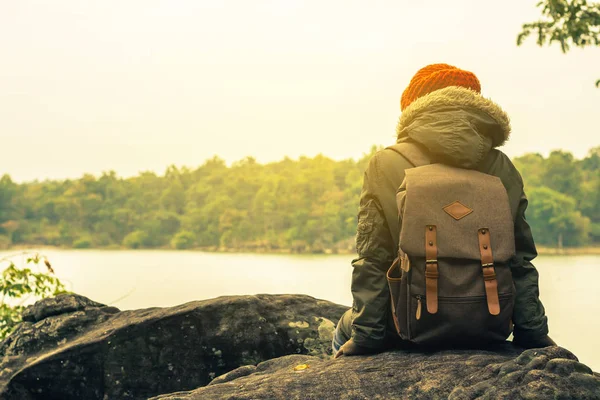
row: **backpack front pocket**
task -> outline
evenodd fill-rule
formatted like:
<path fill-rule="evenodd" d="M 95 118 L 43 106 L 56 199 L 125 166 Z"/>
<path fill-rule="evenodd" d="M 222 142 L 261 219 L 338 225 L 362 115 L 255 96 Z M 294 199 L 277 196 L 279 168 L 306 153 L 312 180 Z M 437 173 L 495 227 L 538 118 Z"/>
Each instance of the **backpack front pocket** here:
<path fill-rule="evenodd" d="M 408 318 L 410 340 L 416 343 L 429 344 L 442 344 L 446 343 L 471 344 L 485 342 L 504 341 L 510 335 L 512 328 L 510 322 L 514 305 L 514 295 L 509 293 L 499 295 L 500 311 L 499 315 L 491 315 L 488 311 L 487 296 L 457 297 L 438 297 L 439 307 L 436 314 L 430 314 L 424 306 L 425 295 L 415 295 L 411 297 Z"/>

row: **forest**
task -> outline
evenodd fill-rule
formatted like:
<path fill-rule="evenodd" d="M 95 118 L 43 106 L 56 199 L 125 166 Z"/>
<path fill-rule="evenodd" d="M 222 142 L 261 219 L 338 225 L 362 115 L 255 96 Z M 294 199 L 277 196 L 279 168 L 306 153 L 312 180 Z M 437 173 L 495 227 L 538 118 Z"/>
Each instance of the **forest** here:
<path fill-rule="evenodd" d="M 16 183 L 6 174 L 0 180 L 0 249 L 15 246 L 57 246 L 71 248 L 158 248 L 261 251 L 332 252 L 351 250 L 356 227 L 356 216 L 363 175 L 369 159 L 379 148 L 374 146 L 369 153 L 356 160 L 335 161 L 322 155 L 262 164 L 249 157 L 229 165 L 216 156 L 206 161 L 196 169 L 169 167 L 162 176 L 148 171 L 124 180 L 111 170 L 98 177 L 87 174 L 78 179 L 56 180 Z M 539 154 L 527 154 L 512 160 L 523 176 L 529 203 L 526 217 L 532 227 L 536 244 L 551 247 L 595 246 L 600 244 L 600 146 L 590 150 L 585 158 L 576 160 L 571 153 L 557 150 L 545 157 Z"/>

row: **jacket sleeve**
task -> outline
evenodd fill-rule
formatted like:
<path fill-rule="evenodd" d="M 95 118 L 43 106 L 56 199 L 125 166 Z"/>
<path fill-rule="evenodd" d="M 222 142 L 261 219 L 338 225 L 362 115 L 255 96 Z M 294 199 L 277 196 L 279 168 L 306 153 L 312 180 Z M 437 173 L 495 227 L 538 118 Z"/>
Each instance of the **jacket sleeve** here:
<path fill-rule="evenodd" d="M 526 339 L 535 339 L 548 334 L 548 325 L 544 308 L 539 298 L 538 272 L 531 262 L 537 255 L 536 249 L 530 227 L 525 218 L 525 213 L 528 203 L 526 194 L 522 191 L 515 222 L 515 235 L 516 257 L 511 267 L 514 282 L 516 290 L 515 307 L 513 312 L 514 336 Z"/>
<path fill-rule="evenodd" d="M 369 348 L 378 348 L 383 346 L 385 336 L 390 300 L 386 276 L 386 272 L 392 262 L 395 246 L 378 196 L 380 183 L 378 159 L 376 154 L 371 160 L 364 176 L 363 188 L 361 194 L 356 238 L 357 258 L 352 261 L 353 268 L 351 289 L 353 298 L 352 317 L 352 338 L 357 345 Z"/>

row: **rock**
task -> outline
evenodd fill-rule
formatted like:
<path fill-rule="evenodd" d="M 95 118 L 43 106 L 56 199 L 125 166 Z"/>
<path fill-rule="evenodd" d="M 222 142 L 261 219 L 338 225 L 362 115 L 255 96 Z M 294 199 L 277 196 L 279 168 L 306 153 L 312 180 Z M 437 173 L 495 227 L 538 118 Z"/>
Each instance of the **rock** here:
<path fill-rule="evenodd" d="M 156 396 L 154 400 L 210 400 L 312 399 L 326 400 L 331 399 L 448 399 L 453 400 L 488 399 L 600 399 L 600 378 L 568 351 L 559 347 L 526 350 L 519 355 L 519 349 L 508 343 L 491 350 L 446 350 L 434 352 L 419 352 L 415 350 L 398 350 L 370 356 L 343 357 L 336 360 L 324 360 L 316 357 L 292 355 L 261 363 L 254 370 L 245 366 L 243 371 L 234 370 L 223 377 L 216 378 L 211 385 L 191 391 Z M 309 365 L 296 371 L 294 367 L 303 364 Z"/>
<path fill-rule="evenodd" d="M 23 312 L 22 317 L 23 321 L 32 322 L 37 322 L 51 316 L 65 314 L 87 309 L 107 307 L 105 305 L 95 302 L 83 296 L 75 294 L 60 294 L 55 297 L 49 298 L 36 302 L 34 305 L 30 306 Z M 117 312 L 120 310 L 113 308 Z"/>
<path fill-rule="evenodd" d="M 0 389 L 4 378 L 7 374 L 5 365 L 7 358 L 15 361 L 14 367 L 22 365 L 24 358 L 32 359 L 45 352 L 56 348 L 68 342 L 89 328 L 91 329 L 113 317 L 119 310 L 113 307 L 109 307 L 92 301 L 82 296 L 62 294 L 53 298 L 44 299 L 27 308 L 23 315 L 25 322 L 19 324 L 16 328 L 0 345 Z"/>
<path fill-rule="evenodd" d="M 211 381 L 208 385 L 216 384 L 221 383 L 227 382 L 238 378 L 244 376 L 251 374 L 256 371 L 257 367 L 254 365 L 247 365 L 235 369 L 225 374 L 218 377 Z"/>
<path fill-rule="evenodd" d="M 259 370 L 255 365 L 267 360 L 289 354 L 304 354 L 326 358 L 330 357 L 330 346 L 333 327 L 347 307 L 301 295 L 276 295 L 232 296 L 188 303 L 176 307 L 123 311 L 97 303 L 79 295 L 62 295 L 55 298 L 42 300 L 26 311 L 26 321 L 20 324 L 13 333 L 0 344 L 0 398 L 9 400 L 56 399 L 143 399 L 163 393 L 194 389 L 209 383 L 213 378 L 245 365 L 251 366 L 230 375 L 231 379 Z"/>
<path fill-rule="evenodd" d="M 347 307 L 301 295 L 275 295 L 235 296 L 188 303 L 176 307 L 123 311 L 97 303 L 79 295 L 63 295 L 40 301 L 26 311 L 26 319 L 0 346 L 0 398 L 9 400 L 58 399 L 144 399 L 151 397 L 164 400 L 225 399 L 449 399 L 453 400 L 482 399 L 600 399 L 600 377 L 568 351 L 559 347 L 523 351 L 507 342 L 489 350 L 461 349 L 430 351 L 402 349 L 375 355 L 330 359 L 330 343 L 335 323 Z"/>

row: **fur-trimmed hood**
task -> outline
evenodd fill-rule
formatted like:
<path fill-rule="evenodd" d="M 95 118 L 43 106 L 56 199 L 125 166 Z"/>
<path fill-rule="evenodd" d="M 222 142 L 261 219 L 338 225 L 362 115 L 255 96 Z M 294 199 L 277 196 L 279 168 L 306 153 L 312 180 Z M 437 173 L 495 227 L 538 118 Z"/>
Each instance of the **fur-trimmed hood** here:
<path fill-rule="evenodd" d="M 432 92 L 414 101 L 402 113 L 397 126 L 398 143 L 410 139 L 420 143 L 429 149 L 434 157 L 444 163 L 465 168 L 471 168 L 478 164 L 492 148 L 503 145 L 509 137 L 511 128 L 508 115 L 495 103 L 476 92 L 462 87 L 452 86 Z"/>

